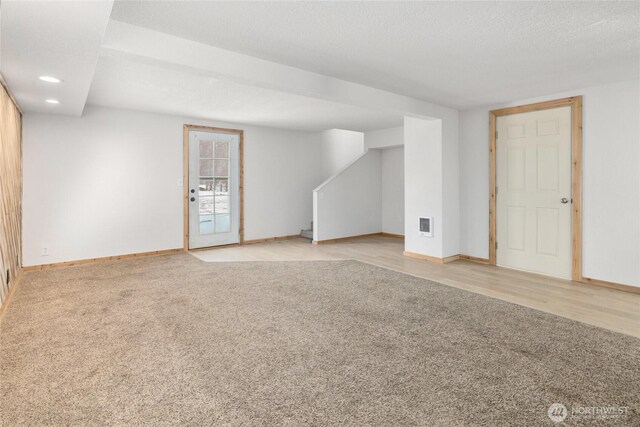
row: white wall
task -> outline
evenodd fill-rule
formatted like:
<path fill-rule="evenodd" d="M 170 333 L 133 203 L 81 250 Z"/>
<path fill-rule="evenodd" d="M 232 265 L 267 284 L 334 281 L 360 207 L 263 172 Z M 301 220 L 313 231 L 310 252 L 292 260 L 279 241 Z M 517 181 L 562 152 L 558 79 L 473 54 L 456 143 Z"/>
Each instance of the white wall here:
<path fill-rule="evenodd" d="M 318 241 L 381 232 L 382 228 L 382 155 L 380 150 L 373 149 L 366 152 L 335 175 L 315 189 L 313 194 L 314 206 L 314 240 Z"/>
<path fill-rule="evenodd" d="M 176 248 L 183 246 L 183 212 L 182 167 L 183 127 L 185 123 L 245 129 L 245 236 L 247 240 L 294 234 L 307 227 L 312 218 L 312 190 L 325 178 L 320 164 L 321 147 L 316 136 L 312 134 L 154 114 L 87 106 L 81 119 L 58 115 L 25 114 L 23 128 L 24 193 L 23 198 L 23 248 L 24 266 Z M 42 246 L 48 247 L 50 256 L 41 257 Z"/>
<path fill-rule="evenodd" d="M 322 181 L 327 179 L 339 171 L 359 156 L 364 152 L 364 133 L 338 129 L 331 129 L 319 133 L 318 136 L 321 146 L 321 156 L 315 160 L 322 165 L 323 176 Z"/>
<path fill-rule="evenodd" d="M 404 145 L 404 129 L 402 125 L 398 127 L 390 128 L 366 132 L 364 134 L 364 149 L 377 148 L 395 147 Z"/>
<path fill-rule="evenodd" d="M 443 259 L 443 210 L 442 193 L 443 189 L 442 166 L 442 120 L 427 120 L 409 117 L 405 117 L 404 130 L 405 196 L 405 251 L 426 255 Z M 419 236 L 419 217 L 433 217 L 433 237 L 425 237 Z"/>
<path fill-rule="evenodd" d="M 460 173 L 459 148 L 459 121 L 457 111 L 455 115 L 447 120 L 443 120 L 442 131 L 442 185 L 443 227 L 444 234 L 443 245 L 443 257 L 455 256 L 460 254 L 460 181 L 459 177 Z"/>
<path fill-rule="evenodd" d="M 493 109 L 579 95 L 583 96 L 583 274 L 587 277 L 631 285 L 640 286 L 640 105 L 640 81 L 628 81 L 498 105 L 493 105 L 462 112 L 460 116 L 460 161 L 462 253 L 483 258 L 488 257 L 488 195 L 488 112 Z"/>
<path fill-rule="evenodd" d="M 364 132 L 364 144 L 365 150 L 376 148 L 382 149 L 382 231 L 393 234 L 404 235 L 404 139 L 404 126 Z"/>
<path fill-rule="evenodd" d="M 440 258 L 444 258 L 460 254 L 459 187 L 459 119 L 457 111 L 443 107 L 439 113 L 440 119 L 429 119 L 406 116 L 404 121 L 405 189 L 405 251 Z M 433 237 L 423 237 L 419 235 L 419 218 L 425 216 L 434 217 Z"/>
<path fill-rule="evenodd" d="M 388 148 L 382 150 L 382 231 L 386 233 L 404 235 L 404 146 Z"/>

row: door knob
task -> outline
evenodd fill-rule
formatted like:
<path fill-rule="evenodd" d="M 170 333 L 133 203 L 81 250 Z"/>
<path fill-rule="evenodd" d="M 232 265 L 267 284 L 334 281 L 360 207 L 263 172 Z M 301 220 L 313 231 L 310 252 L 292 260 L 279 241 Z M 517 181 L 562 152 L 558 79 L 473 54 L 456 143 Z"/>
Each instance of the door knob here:
<path fill-rule="evenodd" d="M 566 198 L 561 198 L 561 203 L 563 204 L 567 204 L 569 200 Z"/>
<path fill-rule="evenodd" d="M 195 197 L 191 197 L 190 200 L 192 202 L 196 201 L 195 200 Z"/>

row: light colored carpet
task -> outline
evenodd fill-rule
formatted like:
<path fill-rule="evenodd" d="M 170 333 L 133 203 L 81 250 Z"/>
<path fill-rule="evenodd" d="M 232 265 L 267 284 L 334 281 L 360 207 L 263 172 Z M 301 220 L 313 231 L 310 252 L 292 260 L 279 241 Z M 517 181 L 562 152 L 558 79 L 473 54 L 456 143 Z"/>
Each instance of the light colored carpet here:
<path fill-rule="evenodd" d="M 3 425 L 385 425 L 390 426 L 413 425 L 550 425 L 546 410 L 552 402 L 585 406 L 628 405 L 628 416 L 615 419 L 612 425 L 639 425 L 640 340 L 411 276 L 354 261 L 205 263 L 185 253 L 28 273 L 13 297 L 0 328 L 1 414 Z M 572 417 L 565 424 L 600 424 L 602 420 Z"/>

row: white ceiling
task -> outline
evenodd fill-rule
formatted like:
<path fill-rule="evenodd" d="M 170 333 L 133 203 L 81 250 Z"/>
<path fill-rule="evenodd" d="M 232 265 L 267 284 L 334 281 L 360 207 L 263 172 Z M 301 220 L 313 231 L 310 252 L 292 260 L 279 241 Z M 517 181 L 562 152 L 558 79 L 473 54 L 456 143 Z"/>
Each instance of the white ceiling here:
<path fill-rule="evenodd" d="M 256 84 L 238 81 L 233 75 L 215 80 L 208 71 L 191 66 L 194 56 L 210 54 L 199 45 L 177 63 L 148 60 L 148 46 L 162 50 L 164 42 L 160 33 L 147 33 L 149 44 L 143 46 L 138 54 L 125 54 L 126 48 L 136 45 L 138 34 L 132 26 L 133 33 L 122 32 L 110 18 L 113 1 L 23 1 L 3 0 L 1 4 L 0 71 L 23 111 L 81 116 L 86 104 L 90 104 L 232 122 L 306 131 L 318 131 L 335 128 L 363 131 L 398 126 L 403 123 L 403 115 L 397 111 L 371 108 L 367 106 L 336 102 L 328 97 L 276 90 Z M 58 84 L 42 82 L 37 78 L 43 75 L 56 76 L 64 81 Z M 119 43 L 110 43 L 106 35 L 108 28 L 112 28 L 112 37 Z M 59 100 L 61 104 L 51 105 L 44 101 L 51 98 Z M 249 59 L 258 68 L 265 66 Z M 170 41 L 180 40 L 170 35 Z"/>
<path fill-rule="evenodd" d="M 0 70 L 23 111 L 46 112 L 79 116 L 83 110 L 91 84 L 94 70 L 99 56 L 102 39 L 108 24 L 113 1 L 79 2 L 35 2 L 2 0 L 1 6 L 1 33 L 0 54 L 2 58 Z M 53 76 L 63 79 L 63 83 L 55 84 L 42 82 L 37 78 L 43 75 Z M 50 105 L 44 101 L 50 98 L 60 100 L 60 105 Z"/>
<path fill-rule="evenodd" d="M 460 108 L 533 97 L 637 77 L 640 73 L 640 2 L 159 2 L 110 1 L 34 2 L 3 0 L 1 6 L 0 70 L 23 110 L 80 116 L 86 103 L 226 121 L 302 130 L 337 128 L 365 131 L 400 125 L 404 114 L 437 117 L 448 112 L 424 100 Z M 39 75 L 53 75 L 65 81 L 54 86 L 37 80 Z M 53 106 L 43 102 L 48 98 L 58 98 L 62 104 Z"/>
<path fill-rule="evenodd" d="M 99 60 L 88 100 L 90 104 L 115 107 L 231 122 L 307 131 L 319 131 L 335 128 L 364 131 L 399 126 L 403 123 L 403 115 L 375 111 L 304 96 L 221 80 L 196 72 L 189 72 L 177 67 L 159 66 L 126 55 L 104 53 Z"/>
<path fill-rule="evenodd" d="M 511 101 L 611 82 L 638 78 L 640 71 L 640 2 L 634 2 L 253 2 L 153 2 L 116 1 L 111 18 L 233 51 L 461 109 L 489 103 Z"/>

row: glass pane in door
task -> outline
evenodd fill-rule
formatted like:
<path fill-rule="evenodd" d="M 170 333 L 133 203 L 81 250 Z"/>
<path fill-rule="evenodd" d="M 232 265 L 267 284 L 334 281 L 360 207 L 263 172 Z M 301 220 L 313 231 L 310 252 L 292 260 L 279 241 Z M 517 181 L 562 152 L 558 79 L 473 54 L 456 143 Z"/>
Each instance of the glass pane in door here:
<path fill-rule="evenodd" d="M 215 195 L 229 195 L 229 179 L 227 178 L 216 178 L 215 181 L 215 185 L 214 189 L 215 191 Z"/>
<path fill-rule="evenodd" d="M 214 180 L 210 178 L 200 178 L 199 183 L 199 197 L 211 197 L 214 195 L 213 192 L 213 186 Z"/>
<path fill-rule="evenodd" d="M 215 214 L 215 233 L 225 233 L 231 230 L 231 214 Z"/>
<path fill-rule="evenodd" d="M 212 177 L 214 173 L 214 140 L 199 140 L 198 144 L 199 154 L 199 184 L 198 188 L 199 210 L 199 230 L 200 234 L 210 234 L 215 232 L 215 222 L 214 207 L 215 203 L 213 187 L 214 183 L 213 179 L 204 177 Z"/>
<path fill-rule="evenodd" d="M 231 231 L 230 197 L 229 190 L 230 157 L 229 142 L 225 140 L 216 140 L 213 145 L 213 153 L 214 157 L 213 164 L 213 173 L 215 177 L 213 190 L 214 200 L 214 233 L 227 233 Z"/>
<path fill-rule="evenodd" d="M 200 223 L 199 227 L 200 231 L 200 234 L 209 234 L 214 232 L 214 197 L 205 197 L 199 196 L 199 213 Z"/>
<path fill-rule="evenodd" d="M 211 140 L 199 140 L 199 154 L 201 159 L 204 158 L 213 158 L 213 141 Z"/>
<path fill-rule="evenodd" d="M 223 233 L 230 232 L 231 228 L 230 200 L 229 187 L 230 159 L 229 141 L 200 140 L 198 144 L 199 152 L 199 187 L 198 191 L 200 224 L 199 228 L 200 234 Z"/>
<path fill-rule="evenodd" d="M 229 159 L 215 159 L 214 162 L 214 172 L 216 177 L 228 177 L 229 173 Z"/>
<path fill-rule="evenodd" d="M 229 158 L 229 142 L 227 141 L 216 141 L 215 144 L 215 158 Z"/>
<path fill-rule="evenodd" d="M 210 159 L 201 159 L 199 162 L 199 173 L 200 177 L 212 177 L 214 174 L 214 160 Z"/>

